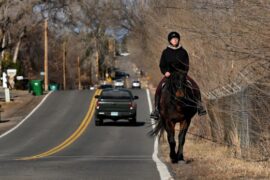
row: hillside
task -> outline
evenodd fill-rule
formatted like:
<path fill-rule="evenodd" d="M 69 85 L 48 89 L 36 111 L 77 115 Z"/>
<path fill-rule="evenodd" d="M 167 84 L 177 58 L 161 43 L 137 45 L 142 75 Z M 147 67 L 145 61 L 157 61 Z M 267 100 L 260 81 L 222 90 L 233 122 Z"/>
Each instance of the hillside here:
<path fill-rule="evenodd" d="M 269 85 L 270 65 L 270 30 L 269 26 L 270 12 L 270 2 L 253 0 L 243 1 L 215 1 L 213 0 L 201 1 L 190 0 L 192 1 L 179 0 L 167 1 L 163 0 L 153 1 L 152 0 L 137 4 L 137 10 L 141 13 L 137 20 L 141 23 L 130 35 L 128 39 L 128 48 L 131 53 L 131 57 L 138 66 L 146 71 L 153 86 L 156 86 L 162 76 L 159 69 L 159 61 L 162 50 L 167 46 L 167 34 L 171 31 L 178 31 L 181 35 L 181 43 L 188 52 L 190 57 L 190 69 L 189 73 L 197 82 L 200 86 L 204 100 L 208 108 L 207 124 L 199 123 L 193 123 L 194 131 L 201 136 L 224 143 L 234 149 L 236 157 L 256 160 L 269 159 L 270 152 L 269 141 L 270 135 L 269 131 L 270 125 L 269 121 L 270 103 Z"/>

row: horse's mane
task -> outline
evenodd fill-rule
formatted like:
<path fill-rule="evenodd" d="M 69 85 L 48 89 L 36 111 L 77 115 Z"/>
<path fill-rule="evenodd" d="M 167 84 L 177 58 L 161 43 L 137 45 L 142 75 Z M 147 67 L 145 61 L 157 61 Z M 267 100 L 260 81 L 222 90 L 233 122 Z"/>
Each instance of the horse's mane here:
<path fill-rule="evenodd" d="M 179 80 L 180 75 L 176 73 L 172 73 L 170 77 L 168 78 L 166 78 L 165 85 L 162 90 L 162 91 L 166 93 L 165 97 L 169 95 L 170 96 L 166 98 L 170 104 L 174 104 L 174 105 L 179 102 L 175 99 L 177 99 L 175 95 L 176 92 L 182 82 L 180 82 L 180 78 Z M 164 128 L 166 125 L 161 119 L 155 123 L 155 128 L 148 133 L 151 136 L 155 136 L 159 135 L 159 139 L 161 137 L 165 130 L 165 128 Z"/>
<path fill-rule="evenodd" d="M 165 85 L 164 89 L 165 88 L 169 91 L 172 96 L 176 91 L 177 90 L 175 84 L 177 81 L 176 77 L 173 73 L 171 76 L 166 79 Z"/>
<path fill-rule="evenodd" d="M 170 102 L 172 103 L 177 99 L 175 95 L 177 90 L 179 89 L 183 89 L 184 86 L 183 81 L 184 75 L 182 73 L 176 72 L 169 75 L 171 76 L 167 78 L 165 84 L 164 91 L 168 91 L 168 92 L 170 95 Z"/>

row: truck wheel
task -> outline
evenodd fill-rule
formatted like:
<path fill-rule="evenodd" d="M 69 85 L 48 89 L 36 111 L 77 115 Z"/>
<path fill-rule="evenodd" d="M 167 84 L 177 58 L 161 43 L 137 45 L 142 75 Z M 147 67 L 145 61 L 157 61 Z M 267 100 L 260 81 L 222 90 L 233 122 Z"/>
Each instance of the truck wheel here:
<path fill-rule="evenodd" d="M 130 123 L 135 124 L 136 124 L 136 117 L 137 116 L 133 117 L 132 118 L 130 121 Z"/>
<path fill-rule="evenodd" d="M 101 119 L 96 119 L 95 121 L 95 125 L 98 126 L 104 125 L 103 124 L 103 120 Z"/>

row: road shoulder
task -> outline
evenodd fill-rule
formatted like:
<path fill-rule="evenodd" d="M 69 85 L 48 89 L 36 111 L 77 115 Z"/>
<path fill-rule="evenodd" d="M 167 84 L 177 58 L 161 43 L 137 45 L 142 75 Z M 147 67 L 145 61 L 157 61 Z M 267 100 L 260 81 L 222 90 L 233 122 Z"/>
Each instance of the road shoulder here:
<path fill-rule="evenodd" d="M 13 98 L 11 102 L 7 103 L 2 100 L 1 102 L 0 100 L 0 104 L 2 107 L 3 112 L 1 112 L 0 131 L 0 135 L 4 133 L 12 128 L 22 121 L 42 100 L 45 96 L 46 95 L 38 96 L 34 96 L 26 91 L 16 90 L 11 91 Z"/>
<path fill-rule="evenodd" d="M 169 147 L 165 137 L 162 139 L 160 144 L 161 148 L 161 156 L 164 162 L 168 165 L 171 170 L 173 174 L 175 179 L 244 179 L 270 179 L 270 164 L 269 160 L 267 161 L 255 162 L 247 161 L 234 157 L 234 153 L 231 148 L 217 144 L 213 142 L 203 140 L 194 137 L 188 133 L 187 137 L 186 142 L 184 149 L 185 157 L 187 164 L 171 164 L 169 157 Z M 178 130 L 175 134 L 178 135 Z"/>

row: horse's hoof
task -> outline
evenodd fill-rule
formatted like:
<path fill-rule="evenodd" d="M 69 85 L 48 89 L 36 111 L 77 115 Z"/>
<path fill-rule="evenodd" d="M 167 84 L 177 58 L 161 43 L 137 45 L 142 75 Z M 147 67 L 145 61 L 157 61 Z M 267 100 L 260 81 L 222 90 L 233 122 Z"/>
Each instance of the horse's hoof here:
<path fill-rule="evenodd" d="M 171 159 L 171 163 L 175 164 L 179 162 L 178 161 L 177 159 Z"/>
<path fill-rule="evenodd" d="M 183 165 L 188 163 L 184 160 L 180 160 L 179 159 L 178 164 Z"/>

